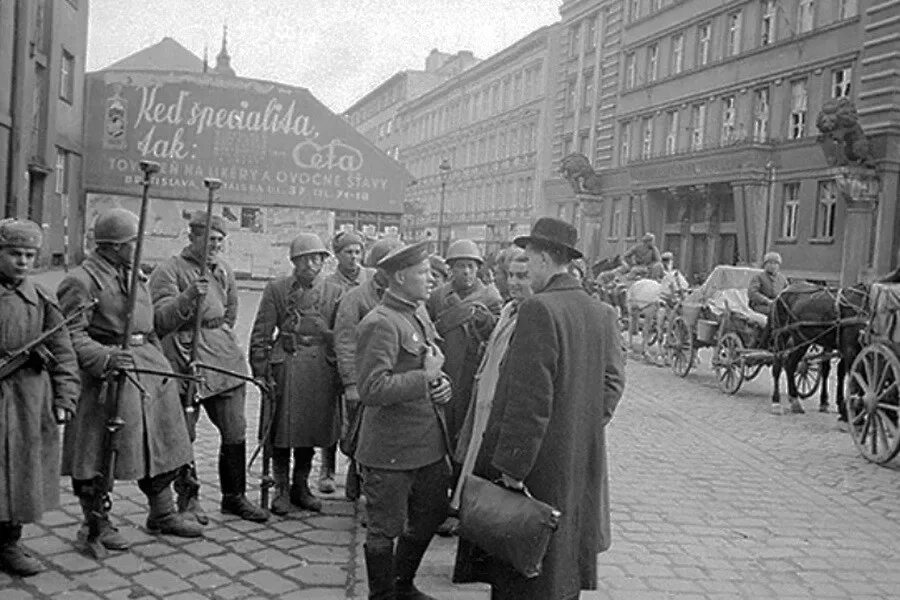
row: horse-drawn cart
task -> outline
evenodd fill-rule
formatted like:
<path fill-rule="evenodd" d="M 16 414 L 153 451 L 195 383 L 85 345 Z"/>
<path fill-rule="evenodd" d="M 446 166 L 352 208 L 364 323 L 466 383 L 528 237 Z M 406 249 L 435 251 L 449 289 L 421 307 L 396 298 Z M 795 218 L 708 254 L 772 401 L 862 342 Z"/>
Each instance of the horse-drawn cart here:
<path fill-rule="evenodd" d="M 846 397 L 849 427 L 854 443 L 865 458 L 879 464 L 887 463 L 900 452 L 900 350 L 900 284 L 886 284 L 876 283 L 870 289 L 869 302 L 870 318 L 861 335 L 863 346 L 850 368 Z"/>

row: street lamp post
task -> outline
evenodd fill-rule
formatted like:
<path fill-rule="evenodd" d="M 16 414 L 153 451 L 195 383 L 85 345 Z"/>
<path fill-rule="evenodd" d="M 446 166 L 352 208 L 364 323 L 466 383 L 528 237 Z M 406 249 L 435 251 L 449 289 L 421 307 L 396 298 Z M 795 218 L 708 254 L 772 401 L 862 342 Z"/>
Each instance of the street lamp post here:
<path fill-rule="evenodd" d="M 442 256 L 444 252 L 443 245 L 443 223 L 445 204 L 446 183 L 449 178 L 450 172 L 452 168 L 449 159 L 443 158 L 439 166 L 439 174 L 441 181 L 441 187 L 440 202 L 438 218 L 437 245 L 437 253 Z"/>

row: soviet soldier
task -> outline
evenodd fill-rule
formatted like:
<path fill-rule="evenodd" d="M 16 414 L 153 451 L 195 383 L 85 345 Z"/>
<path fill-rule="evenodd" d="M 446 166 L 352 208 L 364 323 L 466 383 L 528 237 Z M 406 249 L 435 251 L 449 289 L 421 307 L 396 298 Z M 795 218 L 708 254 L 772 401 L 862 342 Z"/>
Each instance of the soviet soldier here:
<path fill-rule="evenodd" d="M 0 569 L 13 575 L 30 576 L 42 570 L 41 564 L 19 545 L 23 524 L 38 521 L 43 512 L 55 507 L 59 499 L 59 437 L 56 425 L 67 422 L 74 413 L 79 392 L 78 366 L 67 329 L 63 327 L 52 335 L 17 368 L 7 373 L 9 366 L 0 361 L 0 398 L 4 399 L 4 410 L 0 412 L 0 492 Z M 0 220 L 0 356 L 11 355 L 62 323 L 63 317 L 53 294 L 27 278 L 42 244 L 41 227 L 34 222 L 14 219 Z"/>
<path fill-rule="evenodd" d="M 150 289 L 154 304 L 156 333 L 161 337 L 164 353 L 176 371 L 187 374 L 191 372 L 190 360 L 198 297 L 202 297 L 201 318 L 196 358 L 198 362 L 243 375 L 248 374 L 246 362 L 233 332 L 238 310 L 238 293 L 233 270 L 220 256 L 227 232 L 224 220 L 215 214 L 210 217 L 210 229 L 206 231 L 207 213 L 195 212 L 189 222 L 189 245 L 155 269 L 150 279 Z M 250 521 L 263 522 L 269 518 L 267 512 L 251 503 L 246 497 L 245 381 L 218 371 L 200 369 L 204 381 L 197 388 L 199 402 L 220 434 L 218 469 L 222 496 L 221 511 Z M 199 481 L 193 463 L 181 470 L 174 484 L 179 512 L 192 514 L 202 525 L 209 522 L 198 501 Z M 196 424 L 201 412 L 198 407 L 185 414 L 192 443 L 196 436 Z M 184 398 L 192 386 L 183 385 L 182 390 L 182 405 L 194 402 L 194 398 Z M 202 260 L 207 261 L 207 275 L 200 277 Z M 207 256 L 202 256 L 205 240 L 207 244 Z"/>
<path fill-rule="evenodd" d="M 337 365 L 344 393 L 344 425 L 342 433 L 342 450 L 349 453 L 351 460 L 348 470 L 345 494 L 348 500 L 357 500 L 359 496 L 359 484 L 355 461 L 352 460 L 356 440 L 346 439 L 355 436 L 361 409 L 356 370 L 357 328 L 359 323 L 380 301 L 388 282 L 386 273 L 379 268 L 371 278 L 364 283 L 344 293 L 341 297 L 336 315 L 334 331 Z M 368 267 L 374 267 L 388 252 L 401 246 L 401 241 L 390 239 L 382 239 L 375 243 L 370 250 L 366 262 Z"/>
<path fill-rule="evenodd" d="M 127 378 L 117 403 L 106 397 L 108 375 L 114 372 L 144 369 L 167 373 L 171 369 L 154 332 L 153 308 L 145 277 L 141 274 L 127 351 L 122 349 L 133 253 L 138 232 L 138 217 L 125 209 L 115 208 L 101 214 L 94 224 L 95 251 L 62 281 L 58 290 L 60 305 L 67 314 L 89 301 L 97 300 L 96 306 L 70 325 L 70 333 L 81 370 L 82 392 L 75 416 L 65 431 L 62 473 L 72 476 L 74 492 L 81 502 L 85 522 L 78 534 L 79 543 L 84 546 L 92 524 L 99 533 L 96 541 L 109 550 L 128 550 L 129 543 L 109 521 L 110 500 L 102 478 L 101 466 L 108 458 L 104 442 L 107 422 L 111 417 L 120 416 L 125 425 L 116 433 L 118 453 L 114 472 L 109 475 L 113 480 L 136 480 L 140 489 L 148 498 L 149 510 L 146 527 L 149 532 L 190 538 L 202 536 L 202 530 L 196 522 L 189 522 L 177 512 L 171 485 L 179 469 L 192 462 L 192 452 L 179 398 L 177 381 L 172 378 L 143 374 Z M 118 404 L 118 415 L 110 414 L 114 404 Z"/>
<path fill-rule="evenodd" d="M 352 231 L 341 231 L 336 234 L 332 241 L 332 247 L 338 262 L 336 270 L 327 278 L 340 287 L 343 295 L 350 290 L 371 280 L 374 270 L 362 265 L 364 241 L 362 237 Z M 333 493 L 335 489 L 334 477 L 336 464 L 336 446 L 321 449 L 321 457 L 322 461 L 318 485 L 318 490 L 323 493 Z M 341 402 L 341 392 L 335 402 Z"/>
<path fill-rule="evenodd" d="M 446 516 L 450 470 L 445 458 L 449 452 L 438 406 L 447 402 L 452 394 L 449 379 L 440 371 L 445 358 L 436 345 L 436 332 L 422 305 L 432 285 L 426 241 L 418 244 L 393 250 L 376 264 L 387 276 L 388 288 L 383 294 L 380 304 L 365 316 L 358 327 L 356 367 L 360 400 L 364 407 L 356 458 L 361 466 L 368 521 L 365 545 L 369 598 L 377 600 L 408 599 L 427 600 L 433 598 L 417 590 L 413 582 L 418 568 L 437 527 Z"/>
<path fill-rule="evenodd" d="M 335 401 L 337 377 L 333 357 L 333 333 L 331 328 L 341 291 L 333 282 L 318 277 L 324 260 L 330 253 L 315 233 L 301 233 L 290 244 L 290 258 L 294 265 L 294 274 L 268 283 L 263 293 L 250 338 L 250 361 L 254 376 L 274 380 L 274 415 L 268 441 L 273 446 L 272 463 L 275 490 L 271 511 L 278 515 L 288 514 L 293 505 L 309 511 L 322 511 L 322 502 L 310 492 L 308 481 L 315 447 L 328 448 L 336 444 L 340 434 L 340 413 Z M 291 448 L 295 457 L 291 484 L 289 480 Z"/>

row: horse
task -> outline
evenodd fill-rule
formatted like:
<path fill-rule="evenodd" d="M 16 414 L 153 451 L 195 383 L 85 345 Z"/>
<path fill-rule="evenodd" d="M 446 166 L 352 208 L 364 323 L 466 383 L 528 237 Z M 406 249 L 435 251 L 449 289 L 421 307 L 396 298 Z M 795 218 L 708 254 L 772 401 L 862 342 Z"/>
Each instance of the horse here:
<path fill-rule="evenodd" d="M 839 359 L 837 367 L 837 393 L 836 404 L 841 422 L 848 420 L 844 396 L 844 380 L 851 364 L 862 348 L 859 335 L 866 324 L 869 288 L 867 284 L 858 284 L 847 288 L 835 289 L 813 284 L 795 284 L 788 287 L 778 295 L 772 305 L 764 339 L 773 354 L 772 374 L 774 382 L 772 400 L 773 409 L 780 413 L 781 405 L 779 383 L 781 372 L 785 371 L 791 412 L 804 413 L 803 408 L 799 401 L 795 380 L 797 368 L 810 346 L 817 344 L 827 351 L 837 351 Z M 824 360 L 821 364 L 822 379 L 819 408 L 820 412 L 828 412 L 829 401 L 827 380 L 830 374 L 830 361 Z"/>

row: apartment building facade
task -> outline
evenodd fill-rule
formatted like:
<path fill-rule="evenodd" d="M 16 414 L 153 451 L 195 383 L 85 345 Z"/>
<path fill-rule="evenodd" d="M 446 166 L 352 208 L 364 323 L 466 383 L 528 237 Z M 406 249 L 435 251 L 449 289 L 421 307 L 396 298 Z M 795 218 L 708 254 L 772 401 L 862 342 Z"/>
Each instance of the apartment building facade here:
<path fill-rule="evenodd" d="M 30 218 L 44 226 L 44 247 L 39 257 L 42 265 L 63 265 L 73 260 L 79 249 L 68 241 L 80 239 L 82 233 L 79 202 L 82 188 L 84 79 L 89 4 L 87 0 L 16 0 L 0 3 L 0 196 L 3 200 L 3 216 L 8 217 Z"/>
<path fill-rule="evenodd" d="M 401 139 L 399 157 L 416 180 L 406 191 L 407 214 L 403 229 L 406 238 L 441 240 L 443 248 L 453 239 L 474 239 L 486 251 L 494 251 L 529 229 L 535 213 L 545 166 L 549 164 L 549 144 L 545 141 L 550 100 L 547 92 L 552 50 L 557 30 L 555 24 L 538 29 L 510 46 L 402 106 L 397 117 Z"/>

